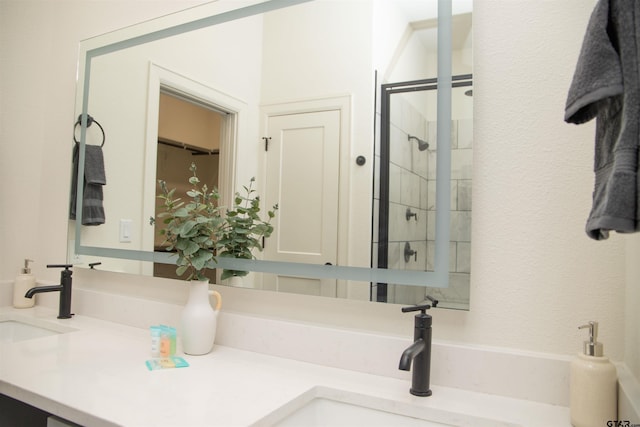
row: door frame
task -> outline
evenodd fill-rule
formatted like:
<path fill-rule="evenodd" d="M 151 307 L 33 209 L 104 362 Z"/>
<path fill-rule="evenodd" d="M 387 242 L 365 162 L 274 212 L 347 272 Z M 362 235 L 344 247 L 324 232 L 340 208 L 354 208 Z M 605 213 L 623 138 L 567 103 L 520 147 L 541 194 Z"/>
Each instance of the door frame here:
<path fill-rule="evenodd" d="M 144 179 L 143 192 L 143 207 L 142 248 L 146 251 L 153 251 L 154 245 L 154 228 L 145 226 L 145 218 L 155 217 L 156 173 L 160 92 L 167 89 L 170 93 L 182 95 L 187 99 L 196 100 L 203 105 L 207 105 L 220 111 L 227 113 L 223 125 L 224 130 L 221 136 L 220 148 L 218 185 L 221 205 L 233 200 L 235 192 L 235 180 L 237 156 L 237 142 L 242 136 L 243 130 L 239 123 L 242 117 L 248 116 L 248 105 L 242 101 L 196 80 L 150 61 L 147 98 L 147 115 L 143 175 Z M 142 263 L 141 273 L 153 275 L 153 263 Z"/>

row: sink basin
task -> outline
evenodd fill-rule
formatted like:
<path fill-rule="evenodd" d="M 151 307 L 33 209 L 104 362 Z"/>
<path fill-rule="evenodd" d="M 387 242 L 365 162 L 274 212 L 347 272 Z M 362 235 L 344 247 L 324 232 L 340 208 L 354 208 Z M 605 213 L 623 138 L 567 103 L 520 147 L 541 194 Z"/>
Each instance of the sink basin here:
<path fill-rule="evenodd" d="M 402 402 L 335 389 L 324 387 L 314 387 L 269 414 L 254 424 L 255 427 L 290 427 L 303 425 L 307 427 L 320 426 L 350 426 L 357 425 L 407 427 L 417 426 L 426 427 L 459 426 L 490 427 L 516 427 L 515 424 L 507 423 L 496 420 L 443 410 L 421 405 Z"/>
<path fill-rule="evenodd" d="M 308 426 L 364 425 L 369 426 L 403 426 L 410 427 L 414 426 L 433 427 L 451 426 L 452 425 L 407 416 L 400 414 L 387 412 L 348 403 L 341 402 L 323 398 L 315 398 L 310 402 L 278 422 L 274 426 L 283 427 Z"/>
<path fill-rule="evenodd" d="M 70 332 L 77 330 L 64 325 L 59 324 L 54 321 L 18 316 L 20 315 L 4 315 L 0 317 L 0 343 L 11 342 L 17 342 Z"/>

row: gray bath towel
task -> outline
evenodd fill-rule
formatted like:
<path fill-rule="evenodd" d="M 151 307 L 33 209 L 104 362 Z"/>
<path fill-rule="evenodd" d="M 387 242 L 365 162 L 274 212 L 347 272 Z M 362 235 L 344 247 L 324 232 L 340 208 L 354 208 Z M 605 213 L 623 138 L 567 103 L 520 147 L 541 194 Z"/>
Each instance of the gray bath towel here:
<path fill-rule="evenodd" d="M 599 240 L 608 238 L 610 230 L 624 233 L 640 231 L 639 159 L 640 123 L 640 78 L 638 66 L 640 41 L 640 0 L 599 0 L 590 18 L 575 72 L 569 91 L 565 112 L 565 122 L 580 124 L 596 118 L 595 152 L 594 166 L 595 174 L 595 188 L 593 194 L 593 205 L 586 224 L 586 231 L 590 238 Z"/>
<path fill-rule="evenodd" d="M 82 208 L 82 225 L 99 225 L 105 223 L 105 214 L 103 204 L 103 186 L 106 185 L 106 178 L 102 148 L 99 146 L 85 145 L 85 163 Z M 70 208 L 70 219 L 76 219 L 76 207 L 79 155 L 79 144 L 75 144 L 73 152 L 73 174 L 72 178 Z"/>
<path fill-rule="evenodd" d="M 104 165 L 104 158 L 102 148 L 101 146 L 87 145 L 85 147 L 85 167 L 84 174 L 86 182 L 90 184 L 106 185 L 106 177 Z"/>

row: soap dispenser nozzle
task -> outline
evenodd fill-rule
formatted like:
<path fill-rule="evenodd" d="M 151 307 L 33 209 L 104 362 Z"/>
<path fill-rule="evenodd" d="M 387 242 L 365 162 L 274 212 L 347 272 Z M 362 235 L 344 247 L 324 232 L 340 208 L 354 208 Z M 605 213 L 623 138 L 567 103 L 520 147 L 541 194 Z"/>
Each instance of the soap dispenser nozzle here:
<path fill-rule="evenodd" d="M 31 270 L 29 266 L 29 263 L 34 261 L 30 259 L 25 259 L 24 262 L 24 266 L 21 271 L 22 274 L 30 274 L 31 272 Z"/>
<path fill-rule="evenodd" d="M 597 342 L 598 328 L 598 322 L 592 321 L 588 322 L 588 324 L 582 325 L 577 328 L 582 329 L 589 328 L 589 340 L 584 342 L 584 354 L 589 356 L 602 357 L 603 355 L 603 347 L 602 343 Z"/>

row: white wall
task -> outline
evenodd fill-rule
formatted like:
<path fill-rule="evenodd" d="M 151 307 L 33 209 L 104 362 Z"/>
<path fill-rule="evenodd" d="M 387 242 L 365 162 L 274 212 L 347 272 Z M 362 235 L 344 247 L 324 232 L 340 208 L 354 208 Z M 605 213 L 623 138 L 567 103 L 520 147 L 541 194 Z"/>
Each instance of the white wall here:
<path fill-rule="evenodd" d="M 474 92 L 475 110 L 473 230 L 471 312 L 433 311 L 435 339 L 562 354 L 576 353 L 583 338 L 575 327 L 589 320 L 599 320 L 606 352 L 616 361 L 625 358 L 639 378 L 638 358 L 640 343 L 637 308 L 640 273 L 635 265 L 640 253 L 639 236 L 612 236 L 608 241 L 590 241 L 582 230 L 590 205 L 594 125 L 572 126 L 562 122 L 566 94 L 591 8 L 582 0 L 482 0 L 474 7 Z M 0 278 L 11 280 L 25 255 L 38 260 L 33 269 L 40 279 L 57 280 L 57 272 L 44 269 L 44 264 L 64 261 L 66 250 L 66 224 L 75 80 L 76 49 L 78 40 L 162 13 L 173 6 L 168 2 L 130 1 L 115 2 L 57 1 L 4 1 L 0 3 L 1 60 L 0 71 L 0 186 L 0 240 L 3 244 Z M 398 306 L 221 288 L 228 309 L 323 322 L 410 336 L 413 322 Z M 105 287 L 112 291 L 180 301 L 185 290 L 171 281 L 83 271 L 75 271 L 75 286 Z"/>
<path fill-rule="evenodd" d="M 475 104 L 474 212 L 472 262 L 472 312 L 465 331 L 473 335 L 479 334 L 490 342 L 518 343 L 517 347 L 537 350 L 570 353 L 578 351 L 583 337 L 575 328 L 588 320 L 601 321 L 601 336 L 608 353 L 616 359 L 622 358 L 624 279 L 624 240 L 617 235 L 604 242 L 590 241 L 584 234 L 583 226 L 589 209 L 592 183 L 593 129 L 591 125 L 579 127 L 567 125 L 562 120 L 567 90 L 573 71 L 590 11 L 582 2 L 529 2 L 490 1 L 479 3 L 474 10 L 475 38 L 474 100 Z"/>

